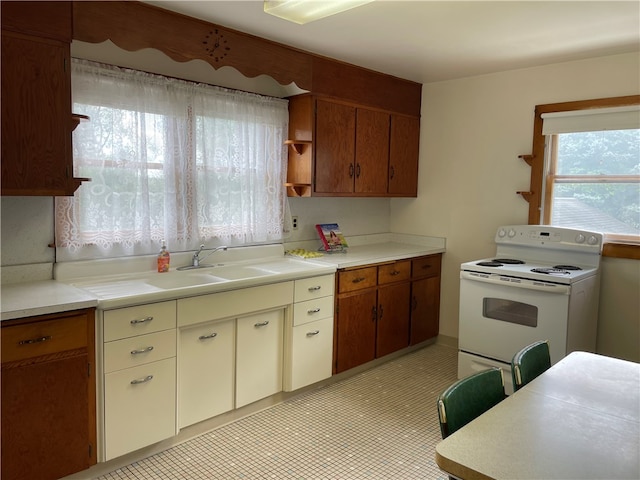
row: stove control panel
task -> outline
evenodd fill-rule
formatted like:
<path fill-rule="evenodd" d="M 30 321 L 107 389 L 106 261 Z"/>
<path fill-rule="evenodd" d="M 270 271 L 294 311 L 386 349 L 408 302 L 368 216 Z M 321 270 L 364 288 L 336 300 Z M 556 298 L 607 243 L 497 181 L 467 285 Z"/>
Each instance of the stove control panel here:
<path fill-rule="evenodd" d="M 594 232 L 580 230 L 560 227 L 541 225 L 517 225 L 515 226 L 503 226 L 498 228 L 495 238 L 496 244 L 509 244 L 527 246 L 542 246 L 550 244 L 558 245 L 558 248 L 574 248 L 578 250 L 586 249 L 591 250 L 595 248 L 598 249 L 602 246 L 602 234 Z"/>

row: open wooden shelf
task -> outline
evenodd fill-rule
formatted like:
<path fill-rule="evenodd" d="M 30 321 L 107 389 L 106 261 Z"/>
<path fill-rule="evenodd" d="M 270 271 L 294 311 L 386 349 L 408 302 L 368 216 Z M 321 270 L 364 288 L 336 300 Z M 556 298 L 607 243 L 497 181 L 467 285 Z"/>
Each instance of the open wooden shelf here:
<path fill-rule="evenodd" d="M 284 145 L 289 145 L 296 153 L 298 155 L 302 155 L 303 152 L 307 145 L 311 145 L 312 143 L 311 141 L 293 140 L 286 140 Z"/>

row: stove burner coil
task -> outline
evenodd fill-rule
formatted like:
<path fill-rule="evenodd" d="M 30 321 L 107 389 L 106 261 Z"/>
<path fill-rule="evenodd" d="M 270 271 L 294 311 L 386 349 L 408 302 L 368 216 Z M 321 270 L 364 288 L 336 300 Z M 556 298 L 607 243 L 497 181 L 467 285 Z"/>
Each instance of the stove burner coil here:
<path fill-rule="evenodd" d="M 552 275 L 557 276 L 568 275 L 571 273 L 567 270 L 554 267 L 552 268 L 535 268 L 531 269 L 531 272 Z"/>
<path fill-rule="evenodd" d="M 558 269 L 572 271 L 577 271 L 582 270 L 582 268 L 577 266 L 569 265 L 557 265 L 552 268 Z"/>
<path fill-rule="evenodd" d="M 505 259 L 499 258 L 501 259 L 495 259 L 492 261 L 497 262 L 504 264 L 509 264 L 513 265 L 520 264 L 525 264 L 525 262 L 521 260 L 515 259 Z"/>
<path fill-rule="evenodd" d="M 499 267 L 503 266 L 503 264 L 496 261 L 482 261 L 477 263 L 477 265 L 481 266 L 494 267 Z"/>

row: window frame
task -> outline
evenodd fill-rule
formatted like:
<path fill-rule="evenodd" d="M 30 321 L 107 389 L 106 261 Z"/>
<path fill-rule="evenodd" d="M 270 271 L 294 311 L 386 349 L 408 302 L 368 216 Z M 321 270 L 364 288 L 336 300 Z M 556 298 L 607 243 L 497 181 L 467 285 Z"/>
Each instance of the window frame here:
<path fill-rule="evenodd" d="M 576 101 L 536 105 L 535 110 L 532 155 L 521 155 L 531 166 L 531 173 L 530 188 L 528 192 L 519 192 L 529 203 L 528 224 L 533 225 L 539 224 L 544 221 L 542 217 L 542 204 L 545 200 L 544 195 L 545 169 L 545 159 L 546 139 L 542 132 L 543 122 L 542 115 L 550 113 L 612 107 L 618 107 L 636 105 L 640 105 L 640 95 L 625 96 Z M 625 243 L 605 240 L 602 255 L 610 257 L 640 259 L 640 243 Z"/>

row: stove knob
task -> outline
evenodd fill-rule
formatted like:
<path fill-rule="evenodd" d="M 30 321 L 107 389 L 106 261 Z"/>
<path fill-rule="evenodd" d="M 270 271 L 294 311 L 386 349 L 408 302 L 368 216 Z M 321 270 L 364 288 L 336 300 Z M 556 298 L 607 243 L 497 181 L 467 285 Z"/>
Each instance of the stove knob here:
<path fill-rule="evenodd" d="M 508 233 L 508 235 L 511 239 L 512 238 L 516 236 L 516 231 L 514 229 L 510 229 Z"/>
<path fill-rule="evenodd" d="M 585 236 L 582 234 L 578 234 L 576 237 L 575 241 L 580 244 L 584 243 L 585 241 Z"/>
<path fill-rule="evenodd" d="M 593 235 L 591 235 L 588 240 L 588 243 L 591 245 L 597 245 L 599 242 L 597 237 Z"/>
<path fill-rule="evenodd" d="M 498 232 L 498 236 L 501 238 L 505 236 L 506 235 L 506 231 L 505 230 L 501 228 Z"/>

